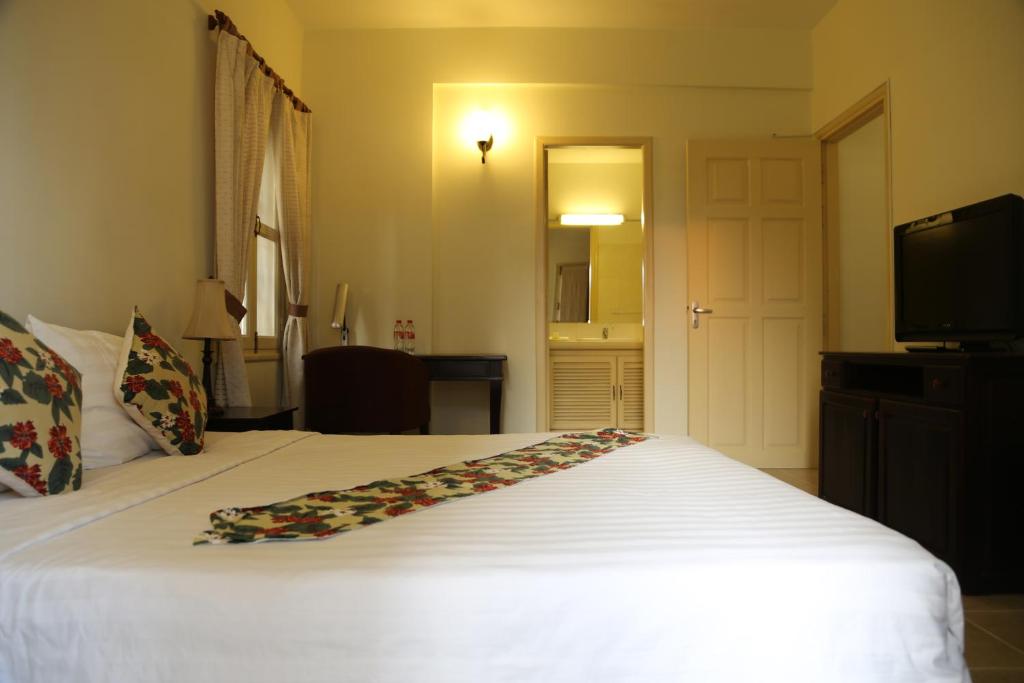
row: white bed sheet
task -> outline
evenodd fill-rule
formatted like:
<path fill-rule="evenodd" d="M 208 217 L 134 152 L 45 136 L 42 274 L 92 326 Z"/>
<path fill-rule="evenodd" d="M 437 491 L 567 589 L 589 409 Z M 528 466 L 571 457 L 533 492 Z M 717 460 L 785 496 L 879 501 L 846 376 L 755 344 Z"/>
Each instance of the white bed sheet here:
<path fill-rule="evenodd" d="M 517 448 L 541 440 L 547 435 L 468 437 L 347 437 L 278 433 L 214 438 L 210 453 L 175 466 L 174 483 L 148 486 L 153 497 L 140 503 L 139 471 L 157 460 L 119 466 L 136 485 L 110 490 L 105 515 L 89 503 L 80 526 L 64 522 L 59 533 L 36 535 L 0 560 L 0 681 L 589 681 L 968 681 L 962 654 L 963 622 L 958 584 L 948 567 L 908 539 L 865 518 L 841 510 L 684 438 L 661 438 L 617 451 L 576 468 L 403 517 L 324 541 L 193 547 L 190 543 L 214 509 L 272 502 L 315 490 L 339 489 Z M 0 518 L 19 522 L 34 516 L 28 505 L 13 506 L 0 496 Z M 204 459 L 247 459 L 202 479 L 196 474 Z"/>

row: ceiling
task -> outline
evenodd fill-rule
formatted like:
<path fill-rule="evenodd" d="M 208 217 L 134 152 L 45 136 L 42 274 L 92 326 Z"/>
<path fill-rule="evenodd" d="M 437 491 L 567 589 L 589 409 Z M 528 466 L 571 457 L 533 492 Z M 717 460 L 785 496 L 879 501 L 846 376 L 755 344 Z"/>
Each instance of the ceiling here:
<path fill-rule="evenodd" d="M 810 30 L 838 0 L 331 0 L 287 0 L 306 30 L 344 29 L 524 27 L 670 29 L 688 28 L 760 28 Z"/>

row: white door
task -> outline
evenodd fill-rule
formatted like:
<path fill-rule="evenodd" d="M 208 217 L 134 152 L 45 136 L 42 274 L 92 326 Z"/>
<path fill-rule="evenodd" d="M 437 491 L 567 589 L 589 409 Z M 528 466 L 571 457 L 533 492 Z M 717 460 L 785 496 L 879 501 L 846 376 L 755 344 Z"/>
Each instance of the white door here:
<path fill-rule="evenodd" d="M 687 146 L 687 232 L 689 301 L 710 312 L 696 315 L 697 327 L 692 326 L 693 310 L 686 311 L 689 333 L 688 374 L 689 430 L 695 439 L 742 461 L 758 467 L 814 467 L 816 462 L 819 361 L 822 333 L 821 174 L 820 148 L 816 140 L 786 140 L 748 141 L 690 141 Z"/>

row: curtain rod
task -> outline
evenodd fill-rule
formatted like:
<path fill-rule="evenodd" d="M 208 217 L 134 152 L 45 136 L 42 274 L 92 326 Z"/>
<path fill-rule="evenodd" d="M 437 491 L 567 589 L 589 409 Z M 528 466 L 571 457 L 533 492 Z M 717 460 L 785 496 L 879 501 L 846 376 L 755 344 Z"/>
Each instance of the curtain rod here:
<path fill-rule="evenodd" d="M 284 79 L 274 71 L 258 53 L 253 49 L 252 45 L 238 29 L 232 20 L 226 14 L 216 9 L 214 14 L 208 16 L 208 29 L 211 31 L 219 29 L 247 43 L 247 53 L 252 55 L 258 64 L 261 71 L 266 75 L 274 80 L 275 86 L 283 92 L 291 101 L 295 109 L 302 112 L 311 113 L 311 109 L 295 95 L 293 91 L 285 85 Z"/>

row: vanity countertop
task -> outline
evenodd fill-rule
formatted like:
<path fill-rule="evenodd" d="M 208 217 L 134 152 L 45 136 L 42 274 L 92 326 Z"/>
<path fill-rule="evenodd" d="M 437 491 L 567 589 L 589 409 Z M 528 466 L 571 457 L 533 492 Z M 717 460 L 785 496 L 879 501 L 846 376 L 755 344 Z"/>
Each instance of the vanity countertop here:
<path fill-rule="evenodd" d="M 643 349 L 643 342 L 639 340 L 613 339 L 568 339 L 550 340 L 549 338 L 548 345 L 550 350 L 608 350 Z"/>

